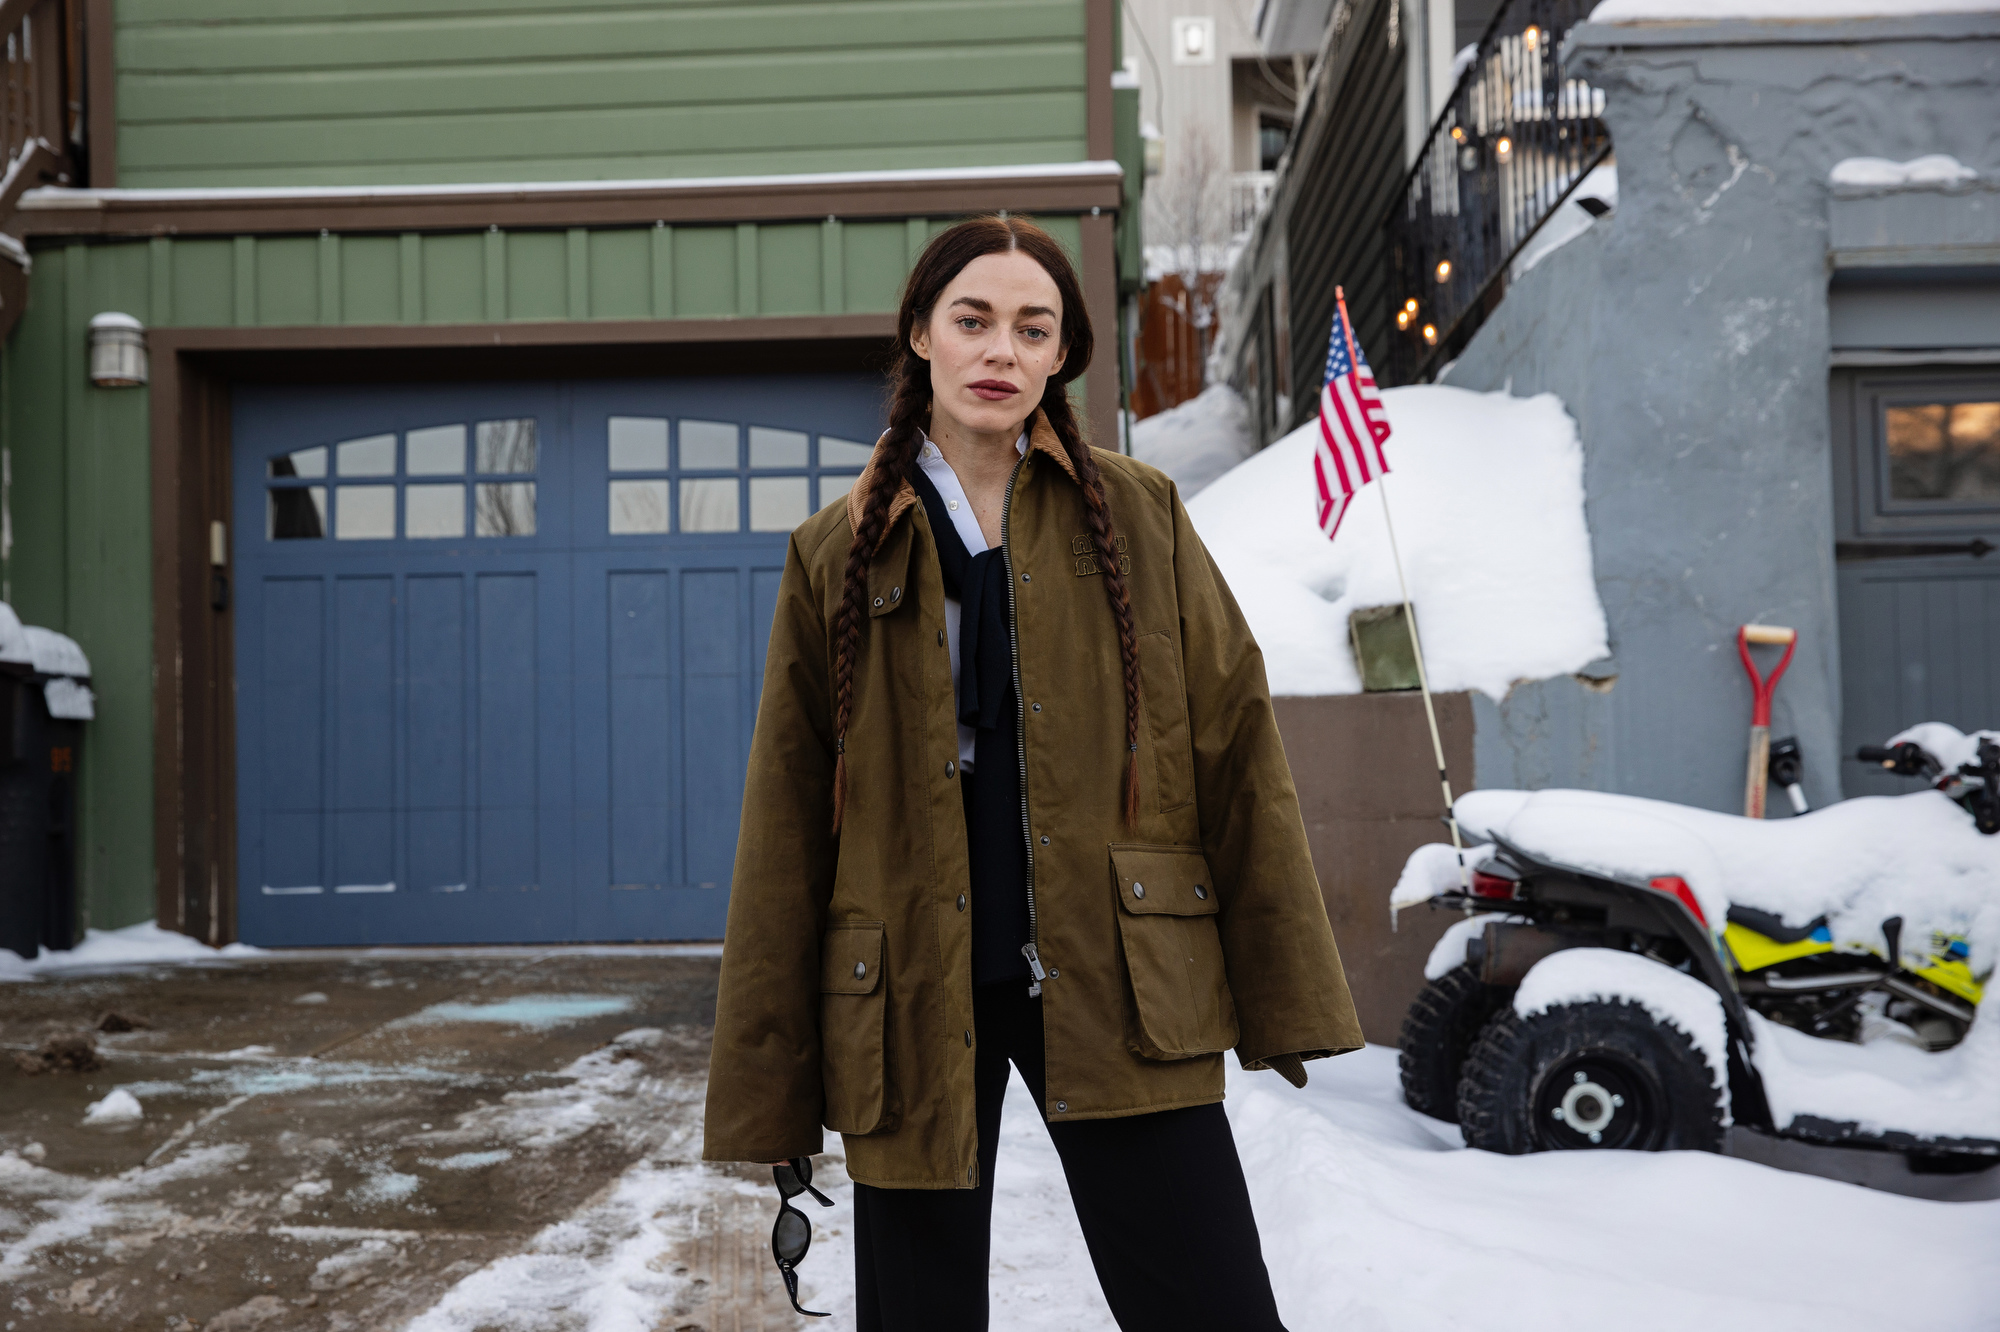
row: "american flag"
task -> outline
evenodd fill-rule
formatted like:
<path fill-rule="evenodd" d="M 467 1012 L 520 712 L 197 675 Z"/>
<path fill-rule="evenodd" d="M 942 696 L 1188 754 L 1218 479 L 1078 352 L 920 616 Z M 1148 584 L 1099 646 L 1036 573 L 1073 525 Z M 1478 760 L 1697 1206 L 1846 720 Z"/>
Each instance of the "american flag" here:
<path fill-rule="evenodd" d="M 1392 433 L 1372 373 L 1354 341 L 1343 298 L 1340 299 L 1332 332 L 1319 411 L 1319 441 L 1314 457 L 1319 523 L 1327 538 L 1332 541 L 1356 491 L 1390 471 L 1381 447 Z"/>

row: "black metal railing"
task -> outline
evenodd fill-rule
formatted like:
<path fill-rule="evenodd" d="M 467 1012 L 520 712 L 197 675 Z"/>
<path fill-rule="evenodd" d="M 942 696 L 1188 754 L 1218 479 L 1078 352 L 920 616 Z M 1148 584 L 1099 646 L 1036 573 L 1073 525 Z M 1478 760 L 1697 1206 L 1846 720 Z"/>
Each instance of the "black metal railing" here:
<path fill-rule="evenodd" d="M 1609 154 L 1612 142 L 1602 119 L 1604 93 L 1570 71 L 1562 49 L 1570 28 L 1585 19 L 1598 0 L 1509 0 L 1494 17 L 1434 126 L 1387 224 L 1395 324 L 1389 383 L 1424 381 L 1460 349 L 1504 294 L 1510 263 L 1586 174 Z"/>

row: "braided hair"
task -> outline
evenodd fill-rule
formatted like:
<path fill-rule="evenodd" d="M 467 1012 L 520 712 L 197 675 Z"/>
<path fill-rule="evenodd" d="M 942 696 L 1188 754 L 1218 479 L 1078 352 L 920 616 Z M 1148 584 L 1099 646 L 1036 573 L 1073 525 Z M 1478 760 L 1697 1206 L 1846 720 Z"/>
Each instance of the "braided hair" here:
<path fill-rule="evenodd" d="M 1048 378 L 1039 408 L 1062 446 L 1081 489 L 1088 524 L 1118 636 L 1123 674 L 1127 755 L 1122 804 L 1126 824 L 1136 824 L 1138 809 L 1139 672 L 1133 612 L 1101 475 L 1068 396 L 1067 386 L 1089 366 L 1095 341 L 1078 278 L 1064 250 L 1047 232 L 1019 216 L 982 216 L 962 222 L 932 239 L 911 272 L 900 304 L 890 380 L 887 432 L 878 449 L 849 549 L 841 601 L 834 625 L 835 655 L 834 684 L 836 752 L 832 830 L 838 835 L 844 818 L 847 774 L 844 744 L 853 708 L 854 668 L 866 616 L 868 567 L 885 537 L 892 501 L 912 475 L 932 405 L 931 366 L 910 346 L 914 329 L 928 323 L 943 290 L 971 261 L 983 255 L 1019 251 L 1034 259 L 1056 284 L 1063 305 L 1060 344 L 1065 350 L 1064 366 Z"/>

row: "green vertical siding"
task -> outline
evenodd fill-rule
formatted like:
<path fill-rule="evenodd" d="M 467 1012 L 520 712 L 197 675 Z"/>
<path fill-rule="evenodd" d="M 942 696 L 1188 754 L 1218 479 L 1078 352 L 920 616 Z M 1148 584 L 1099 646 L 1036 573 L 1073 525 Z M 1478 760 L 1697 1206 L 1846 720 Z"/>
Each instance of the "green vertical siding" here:
<path fill-rule="evenodd" d="M 87 923 L 111 928 L 147 918 L 153 911 L 149 400 L 146 389 L 95 389 L 87 378 L 87 324 L 92 315 L 116 309 L 156 327 L 440 323 L 892 312 L 912 258 L 949 220 L 906 219 L 417 235 L 198 238 L 36 245 L 28 308 L 0 357 L 0 445 L 8 454 L 13 547 L 0 561 L 0 592 L 26 620 L 71 633 L 90 655 L 99 702 L 83 754 L 80 885 Z M 1041 221 L 1076 257 L 1081 239 L 1077 218 L 1059 215 Z"/>
<path fill-rule="evenodd" d="M 120 184 L 131 187 L 649 178 L 1077 161 L 1086 155 L 1084 0 L 667 0 L 650 4 L 576 0 L 118 0 L 116 49 Z"/>

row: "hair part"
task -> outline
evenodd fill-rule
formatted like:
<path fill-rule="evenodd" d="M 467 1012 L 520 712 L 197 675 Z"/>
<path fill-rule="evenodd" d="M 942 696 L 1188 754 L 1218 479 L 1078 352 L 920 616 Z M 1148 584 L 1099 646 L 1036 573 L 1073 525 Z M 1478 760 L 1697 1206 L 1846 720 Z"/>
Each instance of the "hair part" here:
<path fill-rule="evenodd" d="M 1126 762 L 1122 796 L 1123 816 L 1128 825 L 1136 823 L 1138 807 L 1139 672 L 1131 601 L 1116 547 L 1116 533 L 1099 470 L 1068 397 L 1067 387 L 1090 363 L 1095 341 L 1081 287 L 1067 255 L 1050 234 L 1023 217 L 994 215 L 967 219 L 934 238 L 921 254 L 906 283 L 897 319 L 897 338 L 889 374 L 887 429 L 848 551 L 841 602 L 835 620 L 834 692 L 836 751 L 831 829 L 837 836 L 844 822 L 847 781 L 845 742 L 852 716 L 854 669 L 866 617 L 868 568 L 884 539 L 891 502 L 911 476 L 932 404 L 931 366 L 912 349 L 912 336 L 919 325 L 927 326 L 946 287 L 971 261 L 984 255 L 1020 251 L 1036 261 L 1055 283 L 1063 303 L 1059 344 L 1066 355 L 1062 366 L 1048 378 L 1039 408 L 1064 449 L 1079 485 L 1120 647 L 1125 701 Z"/>

